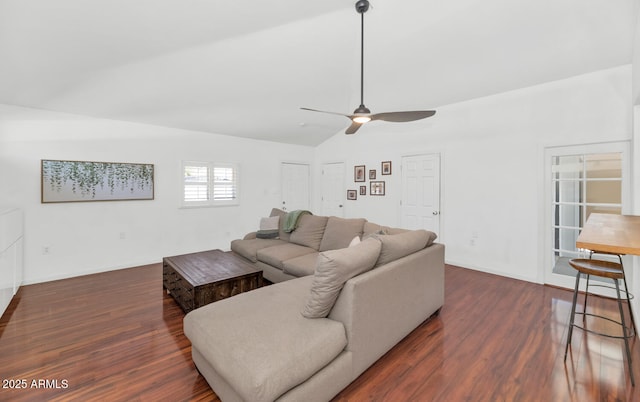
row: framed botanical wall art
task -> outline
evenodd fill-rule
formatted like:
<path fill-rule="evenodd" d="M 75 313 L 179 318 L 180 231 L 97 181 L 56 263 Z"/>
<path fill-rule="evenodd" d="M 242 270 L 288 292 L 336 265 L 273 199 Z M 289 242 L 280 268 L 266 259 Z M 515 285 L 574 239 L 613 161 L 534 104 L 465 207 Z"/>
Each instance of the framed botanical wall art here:
<path fill-rule="evenodd" d="M 357 198 L 357 194 L 356 190 L 347 190 L 347 200 L 356 200 Z"/>
<path fill-rule="evenodd" d="M 371 181 L 370 184 L 370 195 L 375 195 L 384 196 L 385 194 L 385 181 Z"/>
<path fill-rule="evenodd" d="M 392 162 L 390 161 L 385 161 L 381 163 L 381 167 L 382 175 L 391 175 L 392 171 Z"/>
<path fill-rule="evenodd" d="M 99 201 L 130 200 L 154 200 L 154 164 L 148 164 L 75 161 L 51 160 L 41 160 L 41 203 L 48 203 Z"/>
<path fill-rule="evenodd" d="M 357 182 L 364 182 L 366 181 L 365 170 L 365 165 L 361 165 L 357 166 L 354 166 L 354 181 Z"/>

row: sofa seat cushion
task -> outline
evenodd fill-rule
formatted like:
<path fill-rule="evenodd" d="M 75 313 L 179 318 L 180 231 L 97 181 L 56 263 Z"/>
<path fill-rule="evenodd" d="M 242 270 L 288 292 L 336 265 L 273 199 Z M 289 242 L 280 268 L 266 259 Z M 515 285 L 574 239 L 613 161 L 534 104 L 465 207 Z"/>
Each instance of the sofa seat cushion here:
<path fill-rule="evenodd" d="M 194 347 L 239 395 L 246 401 L 271 401 L 307 379 L 325 366 L 341 353 L 347 343 L 344 325 L 340 322 L 328 319 L 309 320 L 301 316 L 300 311 L 308 295 L 312 280 L 310 276 L 268 286 L 213 303 L 192 311 L 184 318 L 184 331 Z"/>
<path fill-rule="evenodd" d="M 348 247 L 350 243 L 356 236 L 360 237 L 363 233 L 363 228 L 366 220 L 361 218 L 348 219 L 332 216 L 328 218 L 328 219 L 319 249 L 319 251 L 334 250 Z"/>
<path fill-rule="evenodd" d="M 315 249 L 291 243 L 286 243 L 270 247 L 261 249 L 257 251 L 257 260 L 282 270 L 284 261 L 311 253 L 316 253 Z"/>
<path fill-rule="evenodd" d="M 253 262 L 257 262 L 257 252 L 262 249 L 283 244 L 287 244 L 287 242 L 279 239 L 264 239 L 255 238 L 251 239 L 239 239 L 231 241 L 231 250 L 245 258 Z"/>
<path fill-rule="evenodd" d="M 302 215 L 298 222 L 298 226 L 291 234 L 289 241 L 296 244 L 312 248 L 317 251 L 319 250 L 320 246 L 328 219 L 328 217 L 311 215 Z"/>
<path fill-rule="evenodd" d="M 318 251 L 313 253 L 307 254 L 302 256 L 287 260 L 283 262 L 283 270 L 284 272 L 297 277 L 305 276 L 314 274 L 318 256 Z"/>

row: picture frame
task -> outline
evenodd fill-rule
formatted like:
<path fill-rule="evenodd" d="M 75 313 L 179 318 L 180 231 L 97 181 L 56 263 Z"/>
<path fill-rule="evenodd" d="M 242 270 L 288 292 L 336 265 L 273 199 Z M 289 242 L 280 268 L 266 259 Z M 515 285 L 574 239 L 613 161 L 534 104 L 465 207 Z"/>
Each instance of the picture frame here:
<path fill-rule="evenodd" d="M 371 169 L 370 171 L 369 169 L 369 179 L 371 180 L 375 180 L 376 178 L 376 171 L 375 169 Z"/>
<path fill-rule="evenodd" d="M 370 184 L 370 195 L 373 196 L 384 196 L 385 194 L 385 181 L 371 181 Z"/>
<path fill-rule="evenodd" d="M 364 182 L 366 181 L 365 170 L 365 165 L 357 165 L 359 166 L 354 166 L 354 182 Z"/>
<path fill-rule="evenodd" d="M 41 162 L 41 203 L 87 202 L 98 201 L 148 200 L 154 200 L 154 164 L 55 160 L 43 160 Z"/>
<path fill-rule="evenodd" d="M 384 175 L 391 175 L 392 173 L 392 162 L 390 161 L 385 161 L 381 162 L 381 174 Z"/>
<path fill-rule="evenodd" d="M 359 187 L 360 193 L 361 196 L 366 195 L 367 189 L 367 187 L 365 186 L 361 186 Z"/>
<path fill-rule="evenodd" d="M 356 200 L 357 198 L 357 191 L 355 190 L 347 190 L 347 200 Z"/>

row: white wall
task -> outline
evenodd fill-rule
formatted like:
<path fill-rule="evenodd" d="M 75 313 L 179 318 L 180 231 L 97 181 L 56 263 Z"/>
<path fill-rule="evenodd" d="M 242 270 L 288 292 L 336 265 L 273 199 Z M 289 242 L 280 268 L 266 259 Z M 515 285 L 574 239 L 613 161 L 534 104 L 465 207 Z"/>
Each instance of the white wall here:
<path fill-rule="evenodd" d="M 357 189 L 360 183 L 353 183 L 352 166 L 364 164 L 379 171 L 381 161 L 393 160 L 394 174 L 383 178 L 387 181 L 387 195 L 383 197 L 359 196 L 357 201 L 346 201 L 345 217 L 361 216 L 382 224 L 399 225 L 398 209 L 401 189 L 400 165 L 402 156 L 420 153 L 440 152 L 442 156 L 441 239 L 447 246 L 446 259 L 448 263 L 527 280 L 540 282 L 542 278 L 541 248 L 543 224 L 543 155 L 545 146 L 590 143 L 631 139 L 631 66 L 624 66 L 555 82 L 438 108 L 436 116 L 419 122 L 405 123 L 372 122 L 353 136 L 338 134 L 316 148 L 316 163 L 344 161 L 347 167 L 346 189 Z M 478 235 L 474 246 L 469 245 L 473 231 Z M 375 105 L 367 105 L 375 112 Z"/>
<path fill-rule="evenodd" d="M 272 207 L 280 204 L 280 161 L 290 161 L 295 154 L 295 161 L 311 163 L 313 159 L 313 148 L 260 141 L 124 122 L 0 105 L 0 205 L 24 208 L 25 221 L 25 284 L 161 261 L 164 256 L 215 248 L 228 249 L 231 240 L 257 228 L 258 218 L 267 215 Z M 52 204 L 40 204 L 40 159 L 51 159 L 146 163 L 155 164 L 155 201 L 122 201 Z M 181 183 L 181 160 L 205 160 L 240 163 L 240 206 L 191 209 L 180 209 Z M 42 246 L 50 246 L 50 254 L 42 254 Z"/>
<path fill-rule="evenodd" d="M 380 173 L 380 161 L 392 160 L 394 173 L 387 177 L 386 197 L 359 196 L 357 201 L 345 201 L 345 217 L 363 217 L 382 224 L 399 226 L 400 172 L 401 156 L 433 152 L 442 154 L 442 228 L 440 240 L 447 245 L 446 259 L 450 263 L 532 281 L 541 281 L 543 212 L 543 152 L 545 146 L 632 139 L 632 66 L 625 66 L 556 82 L 439 108 L 435 117 L 415 123 L 372 122 L 351 137 L 340 133 L 316 148 L 281 144 L 0 105 L 0 205 L 22 207 L 25 213 L 25 284 L 160 261 L 163 256 L 212 248 L 229 248 L 229 241 L 255 228 L 257 217 L 267 214 L 270 208 L 280 204 L 280 161 L 295 161 L 314 164 L 312 182 L 314 211 L 320 212 L 320 168 L 323 163 L 344 161 L 347 169 L 346 189 L 359 189 L 352 177 L 353 165 L 363 165 Z M 40 159 L 59 159 L 154 163 L 156 170 L 156 200 L 138 201 L 53 204 L 40 204 Z M 242 202 L 241 206 L 199 209 L 180 209 L 180 160 L 199 159 L 240 163 Z M 472 232 L 479 234 L 474 246 L 469 245 Z M 41 254 L 44 245 L 51 247 L 48 255 Z"/>

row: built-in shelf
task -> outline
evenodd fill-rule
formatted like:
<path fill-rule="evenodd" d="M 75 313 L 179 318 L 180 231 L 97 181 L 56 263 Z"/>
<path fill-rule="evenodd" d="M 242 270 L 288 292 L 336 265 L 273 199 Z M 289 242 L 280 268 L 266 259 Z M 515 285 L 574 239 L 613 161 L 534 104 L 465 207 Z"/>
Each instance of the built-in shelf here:
<path fill-rule="evenodd" d="M 5 311 L 21 284 L 23 279 L 23 215 L 21 209 L 16 209 L 0 208 L 0 316 Z"/>

